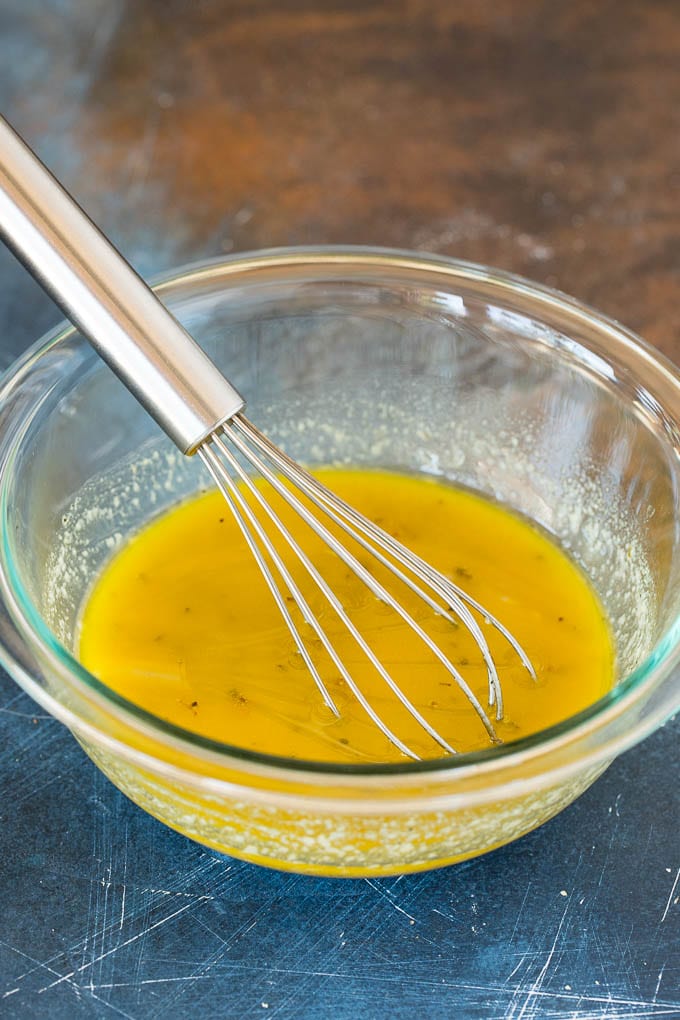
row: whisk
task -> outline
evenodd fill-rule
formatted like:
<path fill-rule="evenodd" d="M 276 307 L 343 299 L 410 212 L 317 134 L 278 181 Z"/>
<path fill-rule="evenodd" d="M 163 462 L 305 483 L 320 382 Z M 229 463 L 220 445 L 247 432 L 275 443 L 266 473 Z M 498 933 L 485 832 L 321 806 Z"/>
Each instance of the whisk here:
<path fill-rule="evenodd" d="M 339 716 L 338 708 L 316 663 L 310 639 L 302 634 L 311 630 L 347 687 L 374 724 L 402 754 L 415 760 L 419 757 L 381 717 L 328 636 L 326 629 L 286 561 L 290 552 L 386 686 L 417 723 L 447 755 L 455 753 L 452 736 L 438 732 L 384 666 L 338 596 L 268 501 L 257 479 L 264 479 L 367 588 L 418 635 L 431 655 L 454 679 L 494 742 L 499 741 L 490 715 L 498 722 L 504 716 L 500 678 L 481 624 L 495 629 L 505 638 L 531 677 L 535 670 L 521 646 L 501 622 L 465 591 L 342 500 L 278 448 L 245 417 L 243 398 L 8 124 L 0 116 L 0 235 L 183 453 L 198 454 L 221 491 L 257 563 L 313 681 L 329 711 Z M 478 647 L 488 678 L 488 708 L 484 708 L 463 675 L 398 596 L 380 578 L 386 567 L 400 590 L 413 592 L 434 613 L 468 629 Z M 367 552 L 377 571 L 352 551 L 357 546 Z"/>

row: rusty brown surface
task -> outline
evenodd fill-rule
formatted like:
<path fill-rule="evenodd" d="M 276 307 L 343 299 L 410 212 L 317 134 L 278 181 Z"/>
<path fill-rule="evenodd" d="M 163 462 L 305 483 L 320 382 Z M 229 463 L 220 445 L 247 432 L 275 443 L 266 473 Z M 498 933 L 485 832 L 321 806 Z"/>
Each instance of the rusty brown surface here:
<path fill-rule="evenodd" d="M 620 319 L 680 361 L 680 4 L 673 0 L 575 0 L 571 4 L 548 0 L 394 0 L 277 0 L 180 2 L 104 0 L 55 0 L 38 11 L 6 1 L 0 14 L 5 48 L 16 46 L 0 74 L 2 106 L 89 209 L 147 272 L 190 259 L 272 245 L 339 242 L 399 246 L 443 253 L 506 268 L 568 291 Z M 22 48 L 42 58 L 27 67 L 21 63 Z"/>
<path fill-rule="evenodd" d="M 404 246 L 486 262 L 556 285 L 621 319 L 680 361 L 680 0 L 86 0 L 0 0 L 0 107 L 138 266 L 150 274 L 187 260 L 270 245 L 341 242 Z M 63 1020 L 120 1015 L 134 1020 L 271 1016 L 281 1020 L 494 1017 L 557 1019 L 678 1017 L 680 872 L 677 850 L 678 724 L 670 724 L 620 760 L 569 811 L 522 841 L 451 870 L 350 884 L 273 873 L 209 854 L 141 813 L 105 781 L 71 741 L 0 673 L 0 1017 Z M 0 246 L 0 369 L 61 315 Z"/>

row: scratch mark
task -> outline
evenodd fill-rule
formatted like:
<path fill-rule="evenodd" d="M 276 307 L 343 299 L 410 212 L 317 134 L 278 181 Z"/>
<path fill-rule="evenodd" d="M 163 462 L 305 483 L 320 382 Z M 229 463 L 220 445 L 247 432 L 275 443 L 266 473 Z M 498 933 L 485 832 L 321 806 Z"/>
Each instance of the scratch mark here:
<path fill-rule="evenodd" d="M 531 887 L 531 882 L 529 882 L 520 906 L 515 924 L 511 935 L 510 942 L 514 942 L 520 923 Z"/>
<path fill-rule="evenodd" d="M 43 969 L 56 976 L 60 976 L 60 972 L 49 965 L 57 959 L 57 957 L 43 961 L 37 959 L 24 952 L 17 947 L 11 945 L 0 940 L 0 945 L 16 953 L 34 965 L 14 978 L 20 982 L 37 970 Z"/>
<path fill-rule="evenodd" d="M 396 910 L 405 916 L 409 918 L 412 923 L 416 923 L 416 918 L 414 917 L 396 903 L 394 899 L 386 891 L 382 889 L 373 881 L 369 879 L 365 879 L 364 881 Z"/>
<path fill-rule="evenodd" d="M 231 948 L 228 940 L 218 939 L 219 943 L 218 947 L 196 966 L 190 974 L 184 976 L 184 981 L 175 983 L 173 994 L 165 998 L 159 1008 L 149 1015 L 148 1020 L 153 1020 L 157 1016 L 166 1017 L 173 1011 L 172 1007 L 187 990 L 198 981 L 212 976 L 212 972 L 217 964 L 222 962 L 224 958 Z M 244 934 L 256 925 L 254 919 L 251 924 L 246 928 Z"/>
<path fill-rule="evenodd" d="M 556 933 L 551 946 L 544 963 L 536 979 L 533 984 L 529 989 L 521 1009 L 516 1020 L 522 1020 L 532 1002 L 538 993 L 542 991 L 542 987 L 548 972 L 559 941 L 569 908 L 570 902 L 570 897 L 566 904 L 558 925 Z"/>
<path fill-rule="evenodd" d="M 25 959 L 31 962 L 34 966 L 31 970 L 25 973 L 29 973 L 37 969 L 43 969 L 55 976 L 60 977 L 59 972 L 50 966 L 48 962 L 43 962 L 33 957 L 29 954 L 10 944 L 0 940 L 1 945 Z M 80 992 L 76 985 L 69 981 L 70 985 L 77 994 Z M 26 975 L 23 974 L 14 980 L 20 980 Z"/>
<path fill-rule="evenodd" d="M 528 952 L 520 954 L 520 959 L 506 979 L 506 984 L 510 982 L 511 980 L 520 969 L 529 957 L 536 955 L 535 953 Z"/>
<path fill-rule="evenodd" d="M 662 979 L 666 964 L 664 963 L 661 968 L 659 972 L 655 989 L 652 998 L 652 1002 L 656 1002 L 658 995 Z"/>
<path fill-rule="evenodd" d="M 175 976 L 169 977 L 144 979 L 125 982 L 113 982 L 97 984 L 92 982 L 83 986 L 88 991 L 92 992 L 117 988 L 137 988 L 143 985 L 150 985 L 171 983 L 192 982 L 201 978 L 207 978 L 209 974 L 201 974 L 197 975 Z"/>
<path fill-rule="evenodd" d="M 60 984 L 64 981 L 69 981 L 78 974 L 90 967 L 94 966 L 114 953 L 146 936 L 151 932 L 167 923 L 195 905 L 190 902 L 177 909 L 177 910 L 144 929 L 140 932 L 110 949 L 65 975 L 38 990 L 40 994 Z"/>
<path fill-rule="evenodd" d="M 103 1007 L 111 1011 L 125 1020 L 135 1020 L 135 1017 L 116 1006 L 112 1003 L 102 998 L 93 992 L 89 992 L 92 998 Z M 74 987 L 80 991 L 79 986 L 75 985 Z"/>
<path fill-rule="evenodd" d="M 573 1020 L 577 1016 L 587 1016 L 593 1020 L 600 1016 L 609 1020 L 637 1020 L 641 1017 L 671 1017 L 675 1020 L 679 1016 L 680 1002 L 663 1001 L 655 1003 L 642 999 L 611 995 L 593 995 L 564 990 L 537 989 L 534 996 L 542 1002 L 554 1004 L 549 1015 L 554 1020 Z M 300 978 L 329 978 L 345 981 L 348 975 L 345 970 L 335 968 L 330 970 L 283 966 L 271 966 L 268 962 L 229 961 L 218 953 L 211 954 L 211 959 L 219 959 L 221 971 L 243 973 L 250 976 L 275 975 L 292 976 Z M 409 984 L 414 987 L 440 992 L 442 988 L 464 992 L 477 992 L 496 996 L 499 1003 L 509 991 L 500 985 L 492 985 L 473 982 L 444 980 L 440 981 L 409 978 Z M 374 984 L 402 987 L 404 979 L 403 973 L 396 973 L 392 976 L 382 974 L 374 979 Z M 569 1012 L 557 1012 L 555 1006 L 560 1002 L 569 1003 Z M 164 1010 L 159 1015 L 168 1016 L 167 1000 L 158 1008 Z M 204 975 L 195 974 L 186 976 L 188 983 Z M 575 1013 L 572 1007 L 577 1004 L 582 1009 L 588 1009 L 587 1013 L 582 1012 Z M 597 1007 L 604 1007 L 604 1012 L 594 1012 Z M 272 1015 L 281 1011 L 278 1005 Z M 508 1019 L 512 1014 L 508 1011 L 505 1015 Z M 200 966 L 205 969 L 208 960 Z"/>
<path fill-rule="evenodd" d="M 24 972 L 14 978 L 18 986 L 31 975 L 42 970 L 55 978 L 67 980 L 70 989 L 80 998 L 82 990 L 81 985 L 70 980 L 64 971 L 71 963 L 72 957 L 79 956 L 81 965 L 74 968 L 72 974 L 80 973 L 96 963 L 96 946 L 100 947 L 100 958 L 114 953 L 135 938 L 120 943 L 109 950 L 109 954 L 103 953 L 104 947 L 112 945 L 112 938 L 120 936 L 118 912 L 114 918 L 103 917 L 99 901 L 102 891 L 107 886 L 106 867 L 104 864 L 104 876 L 90 881 L 90 897 L 84 936 L 63 950 L 44 960 L 39 960 L 0 940 L 0 944 L 19 955 L 32 964 Z M 154 904 L 146 897 L 131 904 L 128 896 L 125 921 L 128 931 L 133 920 L 142 931 L 138 938 L 167 920 L 162 918 L 156 925 L 149 927 L 148 920 L 151 909 L 156 911 L 160 904 Z M 188 885 L 204 873 L 213 870 L 218 864 L 220 872 L 219 885 L 216 891 L 218 899 L 221 885 L 233 878 L 233 872 L 218 859 L 205 854 L 200 857 L 200 864 L 183 877 L 182 884 Z M 95 826 L 93 833 L 92 859 L 103 865 L 102 857 L 98 853 L 100 838 L 100 826 Z M 182 910 L 198 906 L 197 900 L 214 897 L 202 897 L 194 895 L 191 901 L 182 905 Z M 140 954 L 132 973 L 138 974 L 142 958 Z M 90 971 L 90 980 L 96 987 L 97 981 Z M 112 975 L 100 975 L 99 979 L 111 979 Z M 163 890 L 170 896 L 174 895 L 173 890 Z M 102 1000 L 102 1007 L 113 1008 Z M 128 1015 L 114 1009 L 121 1016 Z M 127 883 L 131 889 L 135 884 Z"/>
<path fill-rule="evenodd" d="M 197 894 L 179 891 L 161 889 L 150 887 L 141 888 L 141 893 L 149 893 L 158 895 L 189 898 L 195 901 L 210 901 L 215 899 L 215 895 Z"/>
<path fill-rule="evenodd" d="M 119 930 L 122 930 L 124 924 L 125 916 L 125 912 L 126 892 L 127 888 L 125 884 L 122 885 L 121 904 L 121 909 L 119 926 Z"/>
<path fill-rule="evenodd" d="M 4 707 L 0 707 L 0 713 L 1 713 L 17 717 L 35 720 L 41 719 L 43 720 L 52 718 L 47 714 L 29 713 L 11 710 Z"/>
<path fill-rule="evenodd" d="M 123 859 L 123 870 L 121 896 L 121 910 L 119 927 L 119 931 L 122 931 L 125 918 L 125 910 L 127 890 L 128 849 L 128 824 L 126 821 L 125 825 L 124 836 Z"/>
<path fill-rule="evenodd" d="M 183 982 L 175 982 L 171 994 L 165 997 L 158 1009 L 148 1014 L 147 1020 L 153 1020 L 157 1017 L 167 1017 L 180 997 L 185 995 L 195 982 L 211 975 L 217 964 L 225 965 L 225 957 L 231 950 L 233 944 L 248 933 L 256 924 L 261 915 L 267 915 L 271 907 L 271 902 L 265 902 L 233 932 L 226 938 L 214 930 L 199 911 L 194 916 L 194 921 L 213 935 L 218 941 L 218 947 L 196 966 Z M 295 888 L 296 878 L 292 875 L 287 884 L 289 888 Z M 232 876 L 227 874 L 230 868 L 222 870 L 222 876 L 230 880 Z M 207 866 L 216 862 L 212 858 Z"/>
<path fill-rule="evenodd" d="M 676 889 L 680 880 L 680 868 L 678 868 L 665 908 L 664 912 L 661 918 L 660 923 L 664 922 L 667 916 L 671 906 Z"/>

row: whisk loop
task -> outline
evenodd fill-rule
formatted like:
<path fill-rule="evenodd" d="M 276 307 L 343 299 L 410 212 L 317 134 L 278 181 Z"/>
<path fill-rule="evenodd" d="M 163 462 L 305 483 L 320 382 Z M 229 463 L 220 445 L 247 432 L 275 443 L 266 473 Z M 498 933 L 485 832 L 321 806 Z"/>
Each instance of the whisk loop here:
<path fill-rule="evenodd" d="M 471 609 L 506 639 L 530 675 L 535 676 L 530 660 L 512 634 L 469 594 L 338 497 L 270 441 L 240 412 L 214 432 L 197 450 L 227 502 L 273 596 L 299 652 L 329 710 L 339 716 L 335 702 L 288 607 L 286 593 L 292 598 L 304 621 L 310 626 L 354 697 L 387 739 L 406 756 L 418 760 L 420 756 L 403 742 L 369 702 L 288 568 L 271 530 L 265 528 L 252 506 L 257 505 L 271 524 L 277 537 L 290 549 L 380 677 L 417 723 L 448 755 L 456 750 L 427 720 L 390 674 L 317 568 L 288 529 L 236 454 L 248 463 L 370 590 L 408 625 L 457 684 L 477 714 L 493 743 L 499 741 L 489 715 L 459 670 L 394 594 L 329 529 L 323 518 L 330 520 L 437 614 L 455 625 L 459 623 L 468 629 L 478 647 L 487 671 L 489 707 L 495 707 L 496 721 L 503 719 L 502 691 L 498 673 L 486 638 Z M 296 494 L 301 493 L 322 515 L 315 514 Z"/>

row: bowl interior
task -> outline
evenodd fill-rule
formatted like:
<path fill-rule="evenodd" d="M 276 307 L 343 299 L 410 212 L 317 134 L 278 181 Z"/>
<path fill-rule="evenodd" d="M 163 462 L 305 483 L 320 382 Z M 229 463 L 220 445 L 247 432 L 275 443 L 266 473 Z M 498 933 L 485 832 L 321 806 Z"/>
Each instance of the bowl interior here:
<path fill-rule="evenodd" d="M 620 681 L 676 639 L 680 566 L 676 426 L 654 387 L 658 372 L 645 355 L 614 336 L 615 330 L 550 298 L 483 274 L 377 261 L 373 265 L 274 262 L 240 270 L 218 266 L 176 279 L 164 288 L 164 300 L 248 400 L 247 415 L 293 457 L 308 465 L 339 463 L 429 473 L 484 494 L 522 513 L 552 534 L 588 574 L 612 622 Z M 24 413 L 14 439 L 1 489 L 7 519 L 2 556 L 22 611 L 69 652 L 75 648 L 78 614 L 95 576 L 112 553 L 147 520 L 210 483 L 198 459 L 182 457 L 78 334 L 71 332 L 36 358 L 21 380 Z"/>

